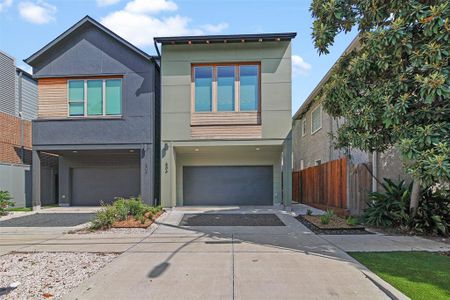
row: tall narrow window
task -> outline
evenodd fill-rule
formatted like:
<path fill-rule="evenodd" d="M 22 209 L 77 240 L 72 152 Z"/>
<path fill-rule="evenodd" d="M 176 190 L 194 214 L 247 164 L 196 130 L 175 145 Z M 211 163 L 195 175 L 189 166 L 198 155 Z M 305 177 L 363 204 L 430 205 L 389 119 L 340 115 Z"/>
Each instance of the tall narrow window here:
<path fill-rule="evenodd" d="M 90 115 L 102 115 L 103 113 L 103 81 L 101 80 L 88 80 L 87 83 L 87 114 Z"/>
<path fill-rule="evenodd" d="M 106 111 L 106 115 L 120 115 L 122 112 L 122 81 L 119 79 L 113 79 L 111 80 L 105 80 L 105 85 L 106 93 L 105 91 Z"/>
<path fill-rule="evenodd" d="M 239 65 L 240 73 L 240 89 L 239 93 L 240 111 L 258 111 L 259 87 L 258 81 L 259 82 L 258 65 Z"/>
<path fill-rule="evenodd" d="M 311 113 L 311 134 L 312 134 L 316 132 L 322 128 L 322 110 L 320 105 L 314 109 Z"/>
<path fill-rule="evenodd" d="M 235 97 L 235 66 L 218 66 L 217 69 L 217 111 L 234 111 L 235 109 L 234 101 Z"/>
<path fill-rule="evenodd" d="M 71 80 L 68 84 L 69 115 L 72 116 L 83 116 L 84 114 L 84 81 L 82 80 Z"/>
<path fill-rule="evenodd" d="M 212 111 L 212 93 L 213 71 L 213 67 L 194 67 L 195 89 L 195 112 L 208 112 Z"/>

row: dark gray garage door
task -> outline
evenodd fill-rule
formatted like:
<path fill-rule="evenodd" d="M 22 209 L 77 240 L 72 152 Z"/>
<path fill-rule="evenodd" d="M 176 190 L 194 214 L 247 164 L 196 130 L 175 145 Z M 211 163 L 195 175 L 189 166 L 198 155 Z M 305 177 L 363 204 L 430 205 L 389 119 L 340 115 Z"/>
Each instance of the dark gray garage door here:
<path fill-rule="evenodd" d="M 97 168 L 74 168 L 72 174 L 72 205 L 76 206 L 99 205 L 101 201 L 108 203 L 112 202 L 115 197 L 125 197 L 138 196 L 140 189 L 140 176 L 139 167 L 127 167 L 115 168 L 99 167 Z"/>
<path fill-rule="evenodd" d="M 273 205 L 273 166 L 190 166 L 183 168 L 183 201 L 185 206 L 194 205 Z"/>

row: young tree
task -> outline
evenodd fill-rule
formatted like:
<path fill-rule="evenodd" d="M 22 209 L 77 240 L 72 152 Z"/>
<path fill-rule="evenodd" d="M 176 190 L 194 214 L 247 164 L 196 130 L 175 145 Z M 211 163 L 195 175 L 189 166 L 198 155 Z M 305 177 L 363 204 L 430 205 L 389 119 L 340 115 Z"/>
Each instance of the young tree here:
<path fill-rule="evenodd" d="M 356 25 L 359 30 L 359 46 L 353 51 L 344 55 L 337 64 L 331 77 L 318 96 L 327 111 L 334 117 L 344 117 L 347 122 L 337 131 L 336 144 L 340 147 L 355 147 L 367 151 L 383 151 L 392 146 L 396 146 L 400 150 L 406 170 L 414 179 L 410 209 L 412 216 L 416 212 L 421 187 L 437 183 L 448 183 L 450 179 L 450 119 L 449 56 L 450 6 L 449 1 L 428 0 L 313 0 L 310 8 L 314 18 L 313 31 L 314 43 L 320 54 L 327 53 L 335 38 L 340 32 L 348 32 Z"/>

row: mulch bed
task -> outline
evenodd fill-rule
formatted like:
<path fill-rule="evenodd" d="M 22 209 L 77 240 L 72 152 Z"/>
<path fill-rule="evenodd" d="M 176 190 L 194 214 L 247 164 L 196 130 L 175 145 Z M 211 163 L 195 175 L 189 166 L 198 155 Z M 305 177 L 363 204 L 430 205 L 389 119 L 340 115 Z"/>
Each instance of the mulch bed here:
<path fill-rule="evenodd" d="M 331 218 L 329 224 L 321 224 L 320 220 L 320 216 L 304 216 L 300 215 L 295 218 L 313 232 L 317 234 L 339 235 L 360 234 L 373 234 L 373 233 L 366 231 L 363 226 L 358 225 L 354 226 L 347 225 L 345 220 L 335 216 Z"/>
<path fill-rule="evenodd" d="M 164 211 L 160 211 L 155 215 L 151 217 L 153 218 L 147 218 L 149 217 L 151 213 L 147 213 L 145 222 L 143 224 L 141 221 L 137 220 L 132 216 L 129 216 L 127 220 L 121 221 L 116 221 L 112 226 L 112 228 L 143 228 L 145 229 L 149 227 Z"/>

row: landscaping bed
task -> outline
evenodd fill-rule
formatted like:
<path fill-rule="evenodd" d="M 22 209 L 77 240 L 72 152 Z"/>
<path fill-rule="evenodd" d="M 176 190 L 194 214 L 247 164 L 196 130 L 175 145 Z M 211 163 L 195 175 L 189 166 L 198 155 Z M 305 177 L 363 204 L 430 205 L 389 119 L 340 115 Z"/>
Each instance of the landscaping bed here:
<path fill-rule="evenodd" d="M 143 203 L 140 198 L 131 198 L 127 199 L 123 198 L 119 198 L 110 205 L 104 205 L 102 209 L 98 211 L 89 229 L 92 231 L 96 230 L 117 229 L 123 228 L 130 229 L 146 229 L 165 211 L 159 206 L 151 206 Z"/>
<path fill-rule="evenodd" d="M 450 259 L 449 252 L 441 253 L 419 252 L 354 252 L 349 254 L 372 271 L 413 300 L 427 300 L 429 299 L 438 300 L 450 299 Z"/>
<path fill-rule="evenodd" d="M 129 217 L 125 220 L 119 220 L 112 224 L 112 228 L 140 228 L 147 229 L 163 212 L 162 210 L 153 215 L 150 212 L 145 214 L 144 224 L 142 221 L 136 219 L 132 216 L 127 216 Z"/>
<path fill-rule="evenodd" d="M 328 224 L 323 224 L 321 221 L 321 216 L 317 215 L 306 215 L 304 216 L 300 215 L 295 218 L 299 221 L 309 229 L 317 234 L 330 234 L 334 235 L 357 234 L 373 234 L 365 229 L 362 225 L 351 225 L 347 224 L 346 220 L 336 216 L 330 216 Z"/>
<path fill-rule="evenodd" d="M 62 252 L 54 253 L 50 252 L 32 253 L 20 253 L 16 252 L 1 256 L 0 259 L 0 299 L 61 299 L 63 295 L 68 293 L 107 264 L 119 255 L 114 253 L 70 253 Z"/>

